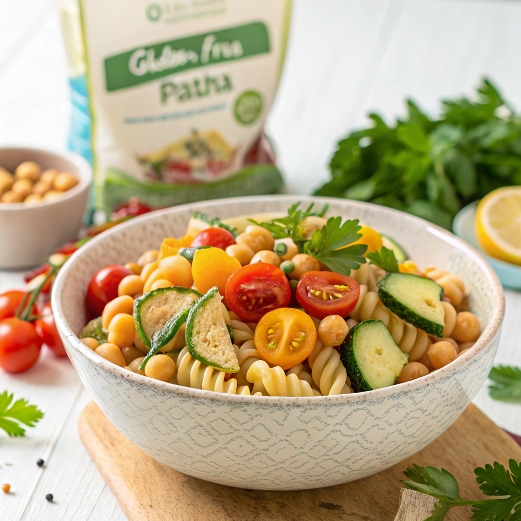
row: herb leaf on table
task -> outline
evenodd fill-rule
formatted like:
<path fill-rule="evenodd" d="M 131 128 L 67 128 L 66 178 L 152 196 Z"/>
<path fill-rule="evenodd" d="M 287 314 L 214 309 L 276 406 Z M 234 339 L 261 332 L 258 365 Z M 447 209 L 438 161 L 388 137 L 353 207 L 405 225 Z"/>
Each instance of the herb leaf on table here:
<path fill-rule="evenodd" d="M 25 399 L 19 399 L 13 402 L 15 396 L 5 391 L 0 394 L 0 429 L 3 429 L 10 437 L 25 436 L 25 430 L 22 426 L 22 424 L 33 428 L 37 422 L 43 417 L 43 413 L 34 405 L 30 405 Z"/>
<path fill-rule="evenodd" d="M 489 379 L 494 383 L 489 386 L 489 393 L 492 398 L 499 401 L 521 404 L 521 368 L 517 367 L 500 365 L 492 368 L 489 374 Z"/>
<path fill-rule="evenodd" d="M 398 262 L 394 253 L 391 249 L 382 246 L 380 250 L 377 250 L 366 255 L 370 262 L 380 268 L 389 273 L 395 273 L 399 272 Z"/>

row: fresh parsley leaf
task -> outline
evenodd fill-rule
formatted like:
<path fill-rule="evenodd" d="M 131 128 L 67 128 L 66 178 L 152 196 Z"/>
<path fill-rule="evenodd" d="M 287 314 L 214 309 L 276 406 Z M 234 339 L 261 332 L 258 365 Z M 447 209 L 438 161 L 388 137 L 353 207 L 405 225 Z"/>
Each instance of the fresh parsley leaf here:
<path fill-rule="evenodd" d="M 14 395 L 4 391 L 0 396 L 0 429 L 3 429 L 10 437 L 25 436 L 25 429 L 20 425 L 22 424 L 32 428 L 43 416 L 43 413 L 34 405 L 29 405 L 27 401 L 23 399 L 18 399 L 13 404 Z"/>
<path fill-rule="evenodd" d="M 399 272 L 398 263 L 394 251 L 384 246 L 382 246 L 380 250 L 377 250 L 366 255 L 369 260 L 373 264 L 389 273 L 394 273 Z"/>
<path fill-rule="evenodd" d="M 428 494 L 439 499 L 447 499 L 458 500 L 462 498 L 459 495 L 459 487 L 456 479 L 451 473 L 444 469 L 440 469 L 430 466 L 421 467 L 413 463 L 413 469 L 407 469 L 404 473 L 411 481 L 403 481 L 407 488 Z"/>
<path fill-rule="evenodd" d="M 213 227 L 217 227 L 222 228 L 228 231 L 234 235 L 235 238 L 238 234 L 238 230 L 234 227 L 229 225 L 222 222 L 220 218 L 211 216 L 200 212 L 195 212 L 193 217 L 199 220 L 208 224 Z"/>
<path fill-rule="evenodd" d="M 521 368 L 510 366 L 503 366 L 499 365 L 492 368 L 489 374 L 489 379 L 494 383 L 489 386 L 489 393 L 492 398 L 499 401 L 521 404 Z"/>

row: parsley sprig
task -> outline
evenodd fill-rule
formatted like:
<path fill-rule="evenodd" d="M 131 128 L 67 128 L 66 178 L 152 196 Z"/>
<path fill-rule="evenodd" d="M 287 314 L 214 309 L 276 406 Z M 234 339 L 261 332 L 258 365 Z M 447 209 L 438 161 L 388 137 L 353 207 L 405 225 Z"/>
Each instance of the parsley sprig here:
<path fill-rule="evenodd" d="M 200 212 L 195 212 L 193 218 L 197 219 L 214 227 L 219 227 L 224 229 L 236 236 L 238 235 L 238 231 L 235 227 L 222 222 L 220 218 L 211 216 Z"/>
<path fill-rule="evenodd" d="M 489 393 L 492 398 L 499 401 L 521 404 L 521 368 L 517 367 L 500 365 L 492 368 L 489 374 L 489 379 L 494 383 L 489 386 Z"/>
<path fill-rule="evenodd" d="M 32 427 L 43 417 L 43 413 L 34 405 L 30 405 L 25 399 L 19 399 L 13 402 L 15 396 L 5 391 L 0 394 L 0 429 L 3 429 L 10 437 L 25 436 L 25 430 L 21 425 Z"/>
<path fill-rule="evenodd" d="M 443 521 L 447 513 L 452 507 L 463 506 L 472 506 L 472 521 L 521 521 L 521 464 L 511 458 L 508 469 L 498 462 L 475 468 L 476 481 L 484 495 L 493 497 L 493 499 L 467 500 L 460 497 L 458 483 L 455 477 L 445 469 L 439 469 L 429 466 L 421 467 L 416 465 L 406 470 L 405 474 L 410 480 L 401 481 L 407 488 L 433 496 L 438 500 L 433 509 L 430 516 L 424 521 Z"/>
<path fill-rule="evenodd" d="M 393 250 L 389 249 L 382 245 L 381 249 L 367 254 L 367 258 L 370 260 L 371 264 L 373 264 L 389 273 L 394 273 L 399 272 L 398 262 L 394 253 Z"/>

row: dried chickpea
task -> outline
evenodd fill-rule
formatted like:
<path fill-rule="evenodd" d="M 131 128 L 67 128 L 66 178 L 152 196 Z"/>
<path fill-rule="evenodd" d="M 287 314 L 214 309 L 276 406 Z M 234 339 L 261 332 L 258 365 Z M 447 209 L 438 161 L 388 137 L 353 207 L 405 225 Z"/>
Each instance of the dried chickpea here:
<path fill-rule="evenodd" d="M 68 191 L 79 183 L 79 180 L 73 175 L 67 172 L 61 172 L 54 177 L 53 184 L 53 188 L 58 191 L 63 192 Z"/>
<path fill-rule="evenodd" d="M 133 296 L 143 291 L 144 283 L 143 279 L 138 275 L 128 275 L 122 279 L 118 286 L 118 296 L 128 295 Z"/>
<path fill-rule="evenodd" d="M 121 351 L 125 359 L 127 365 L 128 365 L 134 360 L 138 358 L 142 357 L 142 352 L 134 346 L 132 345 L 133 346 L 123 347 Z"/>
<path fill-rule="evenodd" d="M 263 236 L 257 235 L 253 235 L 246 233 L 240 233 L 236 238 L 236 243 L 239 244 L 244 245 L 250 248 L 255 253 L 264 249 L 265 249 L 265 240 Z"/>
<path fill-rule="evenodd" d="M 43 197 L 44 200 L 47 201 L 55 200 L 63 196 L 63 193 L 55 190 L 48 190 Z"/>
<path fill-rule="evenodd" d="M 6 203 L 15 203 L 22 202 L 24 198 L 22 194 L 11 191 L 6 191 L 2 196 L 0 200 L 1 202 Z"/>
<path fill-rule="evenodd" d="M 18 179 L 26 179 L 33 182 L 37 181 L 40 177 L 41 171 L 40 165 L 32 161 L 26 161 L 19 164 L 15 171 L 15 177 Z"/>
<path fill-rule="evenodd" d="M 397 383 L 402 383 L 410 381 L 425 376 L 429 373 L 429 369 L 423 364 L 419 362 L 410 362 L 405 365 L 396 382 Z"/>
<path fill-rule="evenodd" d="M 116 345 L 111 343 L 104 343 L 99 346 L 95 351 L 100 356 L 118 366 L 123 367 L 126 365 L 124 356 L 121 352 L 120 348 Z"/>
<path fill-rule="evenodd" d="M 234 244 L 227 247 L 225 251 L 230 256 L 237 259 L 241 264 L 243 266 L 249 264 L 253 257 L 254 257 L 255 253 L 250 247 L 244 244 Z"/>
<path fill-rule="evenodd" d="M 289 274 L 289 278 L 297 280 L 301 278 L 305 273 L 312 271 L 318 271 L 320 267 L 319 261 L 315 258 L 309 255 L 305 254 L 296 254 L 292 259 L 292 261 L 295 265 L 295 270 Z"/>
<path fill-rule="evenodd" d="M 282 238 L 284 239 L 279 239 L 275 241 L 274 250 L 280 257 L 281 261 L 292 260 L 293 257 L 298 254 L 298 248 L 293 241 L 289 238 Z"/>
<path fill-rule="evenodd" d="M 157 260 L 159 256 L 159 250 L 149 250 L 144 253 L 143 253 L 139 259 L 138 258 L 137 264 L 143 267 L 148 264 L 153 262 Z"/>
<path fill-rule="evenodd" d="M 149 347 L 145 344 L 144 343 L 141 338 L 137 332 L 135 332 L 134 340 L 134 344 L 136 347 L 138 349 L 143 353 L 147 354 L 149 351 Z"/>
<path fill-rule="evenodd" d="M 19 179 L 12 185 L 11 191 L 20 194 L 24 198 L 31 194 L 33 189 L 33 183 L 28 179 Z"/>
<path fill-rule="evenodd" d="M 58 171 L 54 169 L 48 169 L 43 172 L 40 177 L 40 181 L 42 181 L 50 186 L 51 186 L 54 180 L 54 179 L 58 173 Z"/>
<path fill-rule="evenodd" d="M 125 264 L 125 266 L 135 275 L 140 275 L 143 268 L 138 264 L 134 262 L 130 262 Z"/>
<path fill-rule="evenodd" d="M 111 320 L 108 327 L 108 342 L 116 345 L 122 348 L 132 346 L 134 342 L 135 330 L 134 318 L 131 314 L 125 313 L 117 313 Z"/>
<path fill-rule="evenodd" d="M 480 334 L 480 323 L 478 317 L 470 312 L 465 311 L 458 313 L 455 327 L 452 332 L 452 337 L 460 343 L 473 342 L 477 340 Z"/>
<path fill-rule="evenodd" d="M 145 376 L 162 381 L 167 382 L 174 376 L 176 369 L 176 365 L 172 358 L 163 354 L 152 356 L 145 366 Z"/>
<path fill-rule="evenodd" d="M 274 244 L 274 239 L 272 233 L 268 230 L 261 226 L 251 224 L 246 227 L 245 233 L 254 236 L 258 236 L 264 239 L 264 249 L 269 250 L 273 250 Z"/>
<path fill-rule="evenodd" d="M 260 263 L 258 262 L 268 263 L 276 266 L 280 266 L 280 259 L 278 255 L 274 251 L 268 250 L 261 250 L 254 255 L 249 264 Z"/>
<path fill-rule="evenodd" d="M 339 346 L 345 339 L 349 331 L 346 321 L 340 315 L 330 315 L 322 319 L 318 327 L 318 336 L 320 341 L 326 346 Z"/>
<path fill-rule="evenodd" d="M 166 257 L 160 261 L 159 268 L 162 278 L 166 279 L 174 285 L 186 288 L 190 288 L 194 282 L 192 274 L 192 266 L 186 258 L 180 255 L 173 255 L 175 256 Z"/>
<path fill-rule="evenodd" d="M 83 344 L 84 344 L 92 350 L 95 351 L 99 344 L 97 340 L 91 337 L 86 337 L 80 339 Z"/>
<path fill-rule="evenodd" d="M 152 290 L 171 287 L 175 285 L 167 279 L 158 279 L 152 284 L 151 289 Z"/>
<path fill-rule="evenodd" d="M 128 364 L 127 369 L 133 372 L 141 375 L 145 375 L 145 371 L 139 369 L 139 367 L 141 363 L 144 359 L 145 357 L 141 356 L 141 357 L 135 359 Z"/>
<path fill-rule="evenodd" d="M 457 358 L 458 353 L 454 347 L 450 342 L 442 341 L 437 342 L 430 347 L 428 351 L 428 356 L 431 363 L 434 369 L 439 369 L 445 366 Z"/>
<path fill-rule="evenodd" d="M 51 188 L 50 184 L 41 180 L 37 182 L 36 182 L 33 187 L 33 192 L 34 194 L 43 195 L 48 192 Z"/>
<path fill-rule="evenodd" d="M 31 194 L 26 197 L 25 198 L 23 202 L 27 204 L 38 204 L 42 202 L 43 200 L 41 195 L 34 193 L 32 194 Z"/>
<path fill-rule="evenodd" d="M 124 296 L 119 296 L 114 299 L 106 304 L 102 313 L 102 327 L 107 328 L 112 320 L 116 315 L 121 313 L 132 314 L 133 312 L 134 300 L 131 296 L 123 295 Z"/>

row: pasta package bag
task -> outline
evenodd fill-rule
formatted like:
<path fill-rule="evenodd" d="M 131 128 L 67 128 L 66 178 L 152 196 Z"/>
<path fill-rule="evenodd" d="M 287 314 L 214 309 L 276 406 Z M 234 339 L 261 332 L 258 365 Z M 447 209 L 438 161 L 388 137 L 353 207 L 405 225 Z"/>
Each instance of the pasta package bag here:
<path fill-rule="evenodd" d="M 95 176 L 93 206 L 107 213 L 134 196 L 155 208 L 211 198 L 275 192 L 281 187 L 282 178 L 274 164 L 273 153 L 263 133 L 263 125 L 276 91 L 284 59 L 290 20 L 291 0 L 174 0 L 156 3 L 144 0 L 61 0 L 61 16 L 68 61 L 72 96 L 72 113 L 69 147 L 92 162 Z"/>

